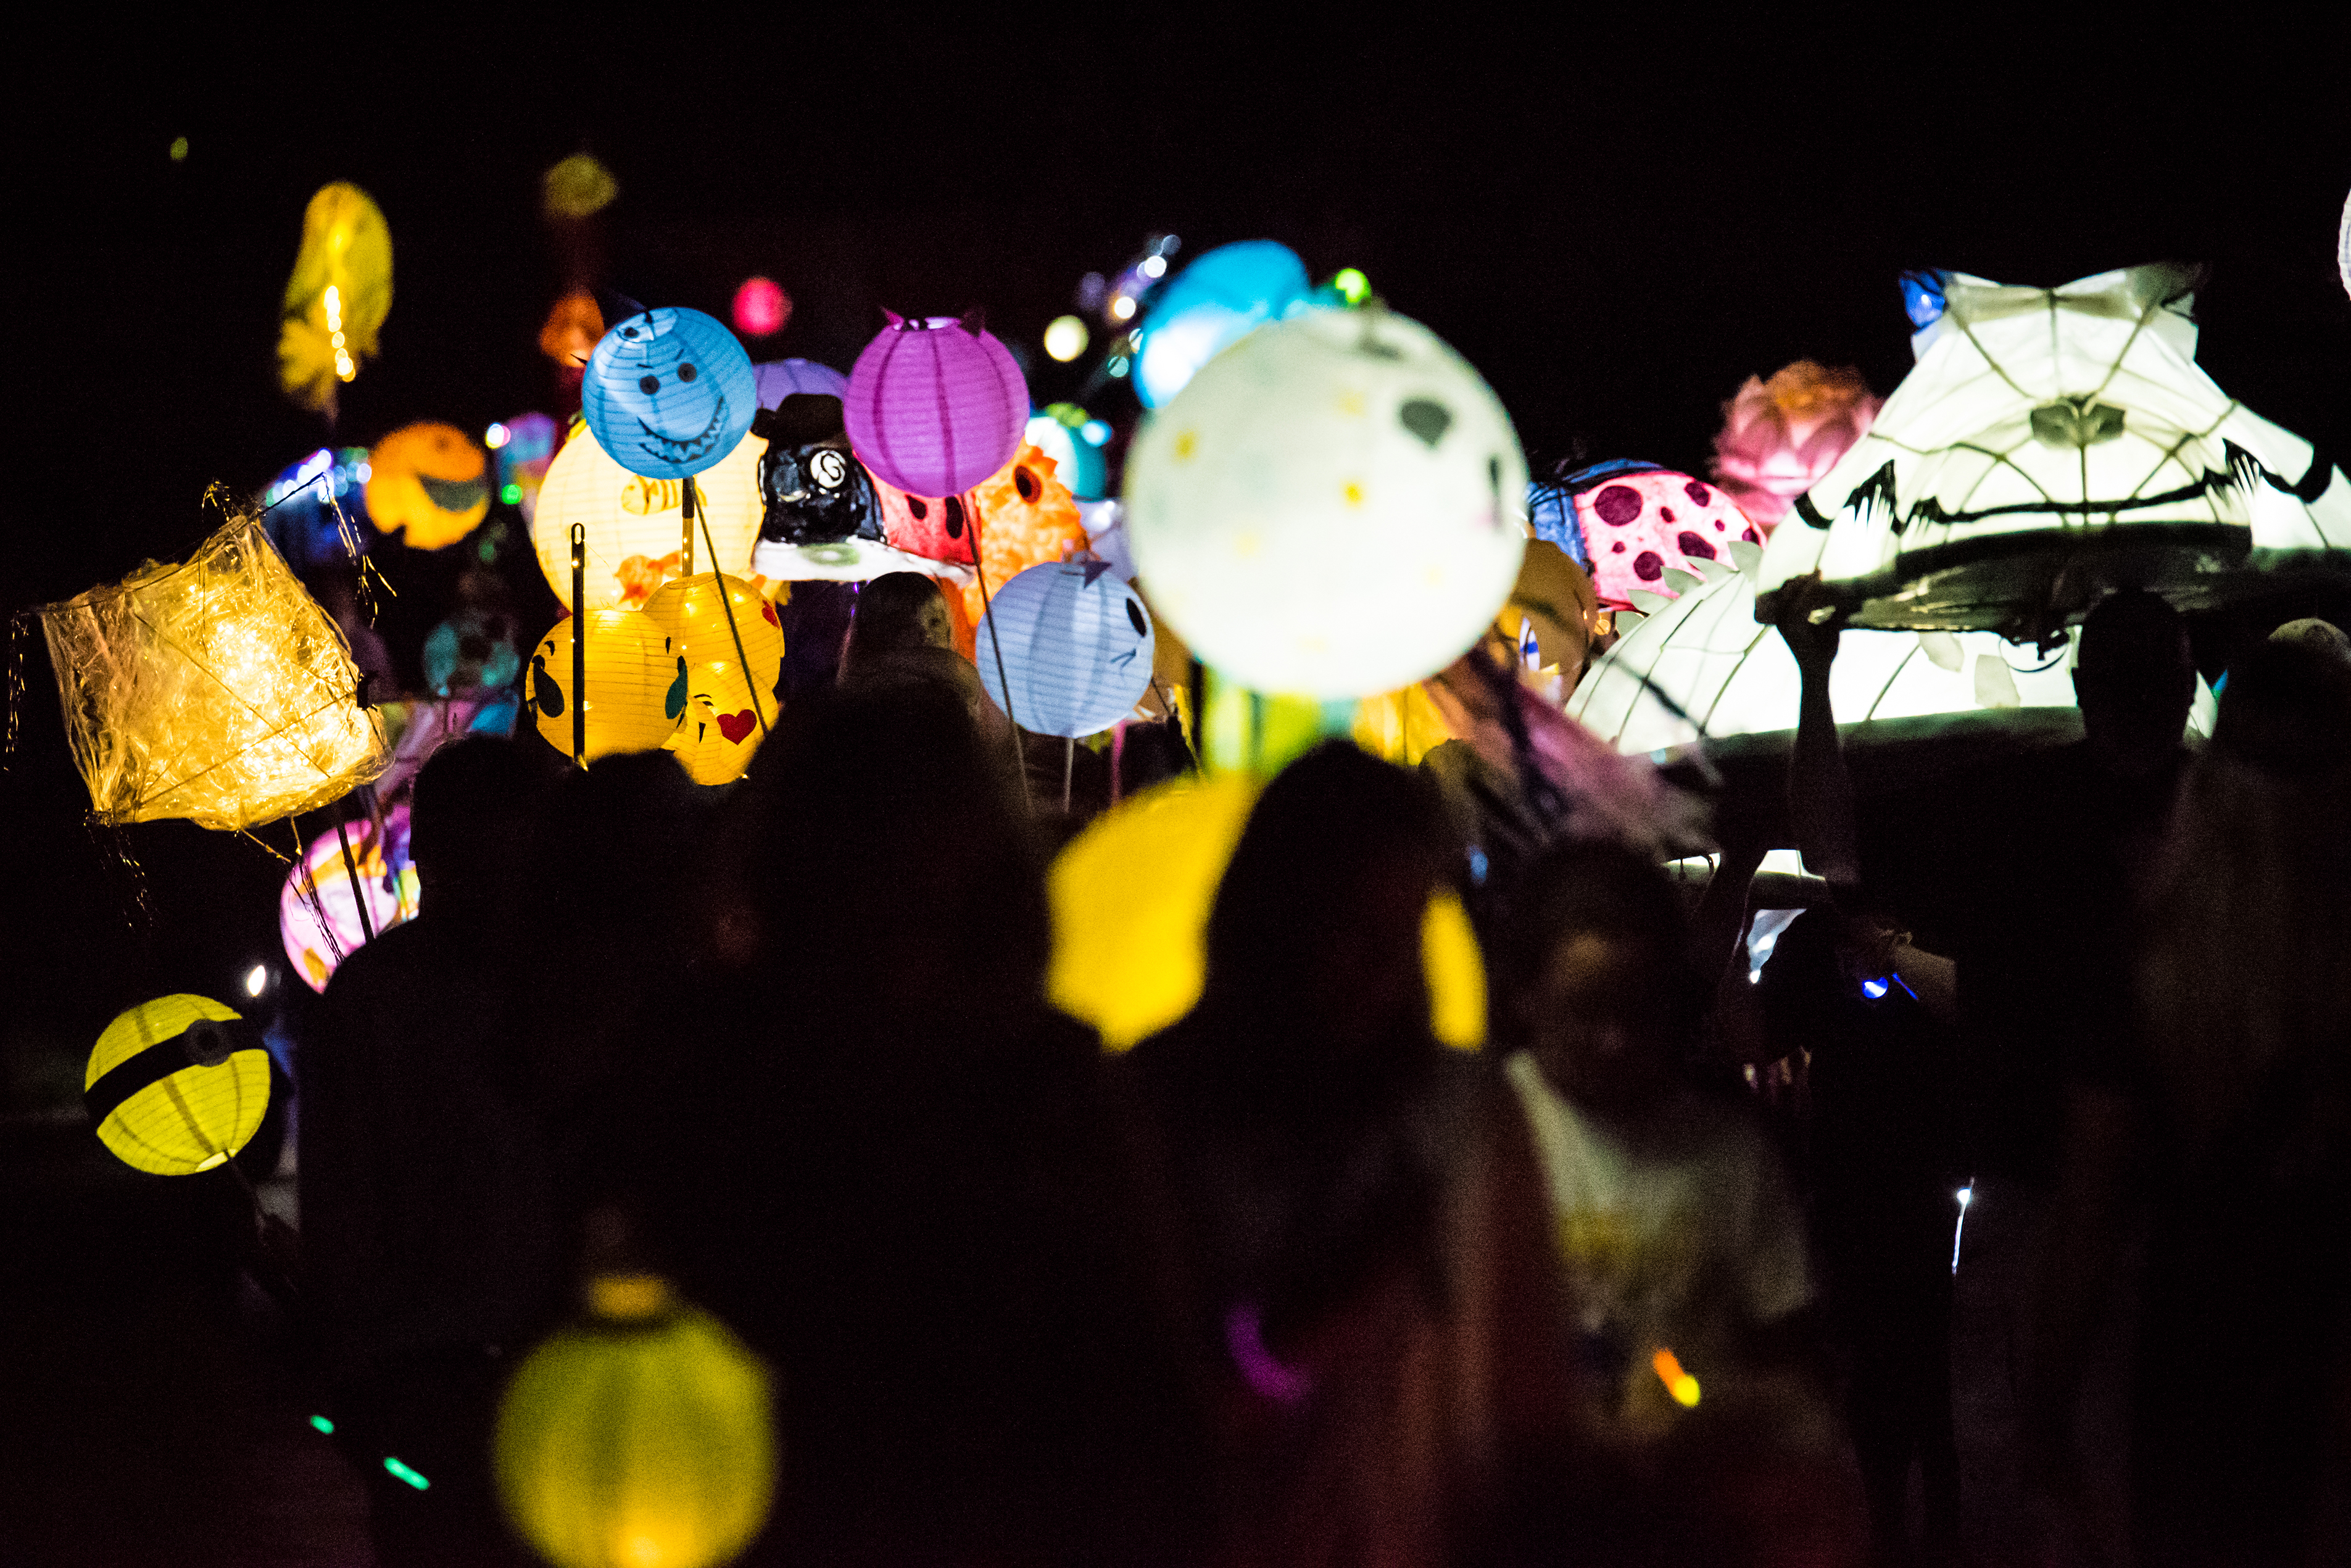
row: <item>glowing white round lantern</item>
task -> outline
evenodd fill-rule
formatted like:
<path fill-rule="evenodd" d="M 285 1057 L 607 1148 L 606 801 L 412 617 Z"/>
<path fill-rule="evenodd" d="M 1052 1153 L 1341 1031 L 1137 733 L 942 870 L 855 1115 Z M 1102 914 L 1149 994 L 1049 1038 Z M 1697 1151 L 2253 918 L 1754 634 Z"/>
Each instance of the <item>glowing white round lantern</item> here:
<path fill-rule="evenodd" d="M 1016 724 L 1033 732 L 1071 737 L 1099 733 L 1127 716 L 1150 685 L 1155 641 L 1150 617 L 1139 596 L 1102 559 L 1081 559 L 1035 566 L 1018 573 L 995 592 L 977 633 L 976 660 L 983 687 Z"/>
<path fill-rule="evenodd" d="M 578 423 L 547 470 L 531 526 L 535 549 L 544 575 L 559 601 L 572 610 L 569 530 L 574 522 L 585 524 L 587 609 L 639 609 L 664 582 L 682 576 L 683 482 L 633 475 L 606 452 Z M 698 504 L 695 569 L 747 573 L 765 507 L 758 485 L 758 461 L 768 444 L 756 436 L 744 438 L 724 459 L 695 476 Z"/>
<path fill-rule="evenodd" d="M 1137 437 L 1127 461 L 1126 501 L 1134 561 L 1156 606 L 1201 659 L 1257 690 L 1342 698 L 1394 690 L 1441 670 L 1472 644 L 1509 596 L 1523 554 L 1524 458 L 1506 412 L 1474 370 L 1424 326 L 1384 311 L 1316 312 L 1259 329 L 1208 362 Z"/>

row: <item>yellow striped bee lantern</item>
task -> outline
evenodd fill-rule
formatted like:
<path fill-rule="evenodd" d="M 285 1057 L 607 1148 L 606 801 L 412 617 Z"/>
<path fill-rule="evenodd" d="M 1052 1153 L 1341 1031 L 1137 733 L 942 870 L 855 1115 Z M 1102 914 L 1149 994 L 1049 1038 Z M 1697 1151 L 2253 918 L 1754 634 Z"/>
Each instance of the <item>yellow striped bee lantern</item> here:
<path fill-rule="evenodd" d="M 102 1031 L 87 1062 L 84 1100 L 92 1125 L 109 1150 L 136 1169 L 158 1175 L 189 1175 L 219 1166 L 244 1148 L 258 1131 L 269 1103 L 271 1062 L 257 1030 L 229 1008 L 199 995 L 173 994 L 149 1000 L 120 1014 Z"/>

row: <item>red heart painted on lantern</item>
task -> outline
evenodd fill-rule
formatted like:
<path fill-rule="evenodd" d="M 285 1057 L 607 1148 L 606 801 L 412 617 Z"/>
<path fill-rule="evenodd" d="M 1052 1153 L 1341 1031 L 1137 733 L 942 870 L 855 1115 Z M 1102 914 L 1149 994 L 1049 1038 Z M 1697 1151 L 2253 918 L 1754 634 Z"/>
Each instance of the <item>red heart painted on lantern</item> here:
<path fill-rule="evenodd" d="M 751 710 L 742 710 L 735 715 L 717 715 L 716 722 L 724 737 L 730 744 L 740 744 L 750 733 L 756 726 L 756 716 Z"/>

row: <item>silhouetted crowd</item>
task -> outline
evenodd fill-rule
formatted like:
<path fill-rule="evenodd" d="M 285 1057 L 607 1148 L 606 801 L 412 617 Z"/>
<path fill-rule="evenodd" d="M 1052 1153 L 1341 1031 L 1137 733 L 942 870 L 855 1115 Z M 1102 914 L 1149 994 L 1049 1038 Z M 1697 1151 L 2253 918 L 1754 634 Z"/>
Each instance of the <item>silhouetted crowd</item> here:
<path fill-rule="evenodd" d="M 706 790 L 657 753 L 573 768 L 534 737 L 446 746 L 416 780 L 412 823 L 423 912 L 347 959 L 299 1052 L 302 1253 L 340 1439 L 434 1475 L 425 1493 L 370 1471 L 380 1562 L 519 1562 L 491 1491 L 488 1429 L 504 1377 L 599 1272 L 657 1272 L 730 1327 L 774 1369 L 782 1471 L 772 1521 L 746 1561 L 784 1563 L 1842 1563 L 1964 1561 L 1951 1371 L 1954 1270 L 1997 1225 L 2026 1260 L 2007 1301 L 2012 1448 L 2053 1562 L 2095 1551 L 2077 1423 L 2087 1366 L 2117 1296 L 2137 1302 L 2128 1528 L 2140 1563 L 2320 1563 L 2351 1551 L 2351 644 L 2324 622 L 2294 622 L 2231 669 L 2210 743 L 2182 742 L 2196 675 L 2180 619 L 2151 596 L 2111 598 L 2080 632 L 2081 742 L 1918 782 L 1858 787 L 1821 702 L 1795 740 L 1788 817 L 1824 893 L 1791 924 L 1740 906 L 1699 911 L 1656 856 L 1564 811 L 1531 853 L 1489 862 L 1443 768 L 1394 767 L 1340 741 L 1306 752 L 1265 788 L 1215 896 L 1203 993 L 1188 1017 L 1122 1055 L 1047 1004 L 1046 854 L 1089 809 L 1057 813 L 1065 753 L 1025 761 L 918 586 L 884 578 L 848 602 L 802 595 L 781 718 L 740 785 Z M 1436 1039 L 1422 952 L 1425 911 L 1447 889 L 1472 911 L 1490 983 L 1490 1041 L 1468 1052 Z M 1186 764 L 1183 735 L 1130 736 L 1128 790 Z M 1816 691 L 1835 649 L 1797 596 L 1785 632 Z M 1719 879 L 1783 843 L 1729 841 Z"/>

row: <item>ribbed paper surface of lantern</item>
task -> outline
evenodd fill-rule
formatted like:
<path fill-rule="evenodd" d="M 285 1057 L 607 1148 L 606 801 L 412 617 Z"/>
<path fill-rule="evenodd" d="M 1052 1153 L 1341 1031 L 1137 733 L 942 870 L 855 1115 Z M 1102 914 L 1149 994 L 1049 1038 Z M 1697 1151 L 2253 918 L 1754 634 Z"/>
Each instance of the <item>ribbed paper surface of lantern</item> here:
<path fill-rule="evenodd" d="M 706 313 L 686 308 L 659 308 L 624 319 L 605 333 L 591 356 L 582 382 L 582 417 L 602 447 L 631 472 L 656 479 L 675 480 L 701 473 L 724 460 L 746 436 L 758 406 L 755 377 L 747 355 L 727 328 Z"/>
<path fill-rule="evenodd" d="M 519 1533 L 556 1568 L 703 1568 L 729 1561 L 748 1545 L 766 1520 L 773 1495 L 778 1460 L 768 1377 L 756 1358 L 716 1320 L 695 1309 L 666 1305 L 633 1319 L 595 1318 L 556 1333 L 524 1359 L 502 1398 L 493 1441 L 498 1494 Z"/>
<path fill-rule="evenodd" d="M 684 714 L 686 676 L 683 658 L 664 627 L 643 612 L 611 609 L 587 612 L 585 760 L 611 754 L 661 749 L 675 737 Z M 573 643 L 577 617 L 565 617 L 535 646 L 525 678 L 525 696 L 541 736 L 568 756 L 573 749 Z"/>
<path fill-rule="evenodd" d="M 753 368 L 758 407 L 772 410 L 787 396 L 797 394 L 824 395 L 846 399 L 849 379 L 829 366 L 799 357 L 755 364 Z"/>
<path fill-rule="evenodd" d="M 140 1089 L 104 1117 L 95 1131 L 108 1149 L 134 1168 L 158 1175 L 187 1175 L 218 1166 L 242 1149 L 260 1127 L 269 1100 L 269 1061 L 266 1050 L 236 1050 L 216 1066 L 184 1065 Z M 190 994 L 174 994 L 149 1000 L 117 1016 L 101 1033 L 86 1064 L 85 1092 L 110 1072 L 152 1049 L 167 1047 L 201 1020 L 229 1022 L 241 1016 L 215 1000 Z"/>
<path fill-rule="evenodd" d="M 631 473 L 601 448 L 590 434 L 577 425 L 547 470 L 532 523 L 534 547 L 545 578 L 559 601 L 571 610 L 570 527 L 577 522 L 586 528 L 588 607 L 639 609 L 664 580 L 679 576 L 684 484 L 678 479 L 653 479 Z M 757 476 L 765 441 L 747 436 L 723 461 L 695 477 L 699 505 L 695 564 L 703 570 L 747 571 L 764 511 Z"/>
<path fill-rule="evenodd" d="M 1379 310 L 1314 312 L 1257 330 L 1211 361 L 1136 437 L 1126 465 L 1127 528 L 1136 568 L 1156 607 L 1201 659 L 1252 689 L 1336 699 L 1388 691 L 1436 673 L 1476 642 L 1510 592 L 1523 553 L 1524 459 L 1506 413 L 1475 371 L 1422 325 Z"/>
<path fill-rule="evenodd" d="M 996 705 L 1022 727 L 1041 734 L 1073 737 L 1099 733 L 1127 716 L 1150 685 L 1155 648 L 1151 622 L 1139 596 L 1099 560 L 1078 560 L 1031 567 L 996 591 L 991 609 L 977 629 L 976 661 L 982 684 Z"/>
<path fill-rule="evenodd" d="M 385 811 L 385 831 L 380 836 L 373 820 L 362 819 L 344 827 L 360 879 L 354 884 L 343 854 L 343 838 L 331 829 L 313 839 L 300 866 L 291 870 L 281 887 L 279 925 L 282 944 L 290 964 L 313 991 L 323 991 L 340 962 L 366 942 L 370 924 L 377 936 L 413 916 L 419 909 L 420 876 L 407 852 L 408 807 L 397 804 Z M 359 907 L 364 897 L 369 923 L 362 923 Z"/>
<path fill-rule="evenodd" d="M 701 784 L 722 784 L 740 776 L 778 714 L 774 692 L 785 651 L 785 640 L 774 604 L 742 579 L 724 577 L 725 599 L 721 598 L 719 575 L 705 574 L 664 585 L 647 603 L 644 616 L 659 624 L 684 660 L 684 704 L 683 723 L 669 744 L 690 776 Z"/>
<path fill-rule="evenodd" d="M 60 694 L 68 741 L 99 816 L 110 823 L 179 817 L 232 831 L 325 804 L 381 774 L 390 758 L 378 717 L 355 701 L 360 677 L 341 632 L 278 556 L 257 520 L 239 516 L 217 531 L 184 564 L 148 566 L 121 581 L 39 611 Z"/>
<path fill-rule="evenodd" d="M 993 335 L 951 318 L 893 319 L 891 324 L 862 351 L 850 374 L 843 412 L 852 448 L 876 477 L 919 497 L 948 497 L 970 490 L 1004 466 L 1016 455 L 1030 409 L 1026 383 L 1008 350 Z"/>

